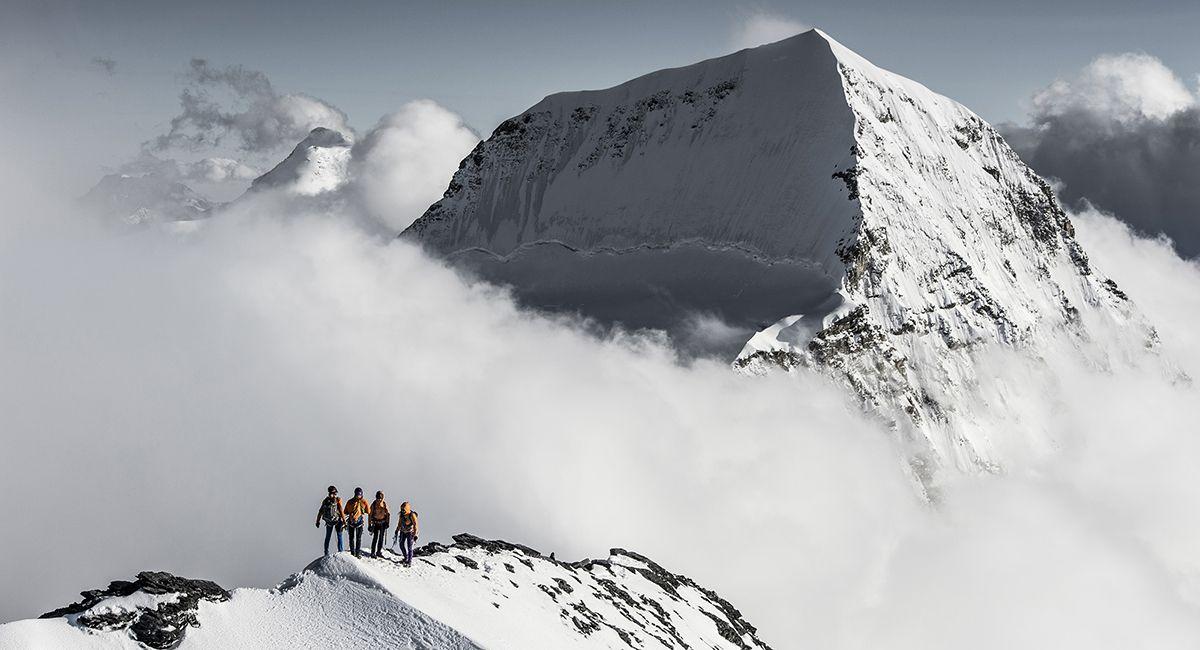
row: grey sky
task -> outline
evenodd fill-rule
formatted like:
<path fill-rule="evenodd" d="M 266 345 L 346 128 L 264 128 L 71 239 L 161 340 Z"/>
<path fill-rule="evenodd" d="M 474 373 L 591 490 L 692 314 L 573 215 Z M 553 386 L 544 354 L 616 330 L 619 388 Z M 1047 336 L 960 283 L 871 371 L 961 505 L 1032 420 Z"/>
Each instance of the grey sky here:
<path fill-rule="evenodd" d="M 735 33 L 748 17 L 763 13 L 821 28 L 876 63 L 917 80 L 968 105 L 992 122 L 1023 120 L 1023 99 L 1055 78 L 1078 69 L 1100 53 L 1146 50 L 1186 76 L 1194 72 L 1200 51 L 1193 29 L 1200 23 L 1200 4 L 1171 0 L 1133 5 L 1113 0 L 1044 3 L 1031 0 L 969 4 L 937 0 L 901 4 L 879 0 L 867 2 L 585 2 L 557 1 L 427 3 L 393 2 L 156 2 L 137 0 L 110 2 L 5 0 L 4 19 L 0 21 L 0 81 L 21 93 L 6 93 L 0 111 L 38 130 L 51 127 L 75 137 L 58 150 L 37 156 L 66 176 L 72 190 L 84 191 L 103 165 L 115 166 L 135 153 L 137 144 L 162 132 L 178 108 L 178 93 L 190 59 L 202 56 L 216 65 L 236 64 L 265 72 L 279 90 L 317 96 L 346 112 L 352 125 L 363 130 L 407 101 L 429 97 L 462 115 L 474 129 L 483 132 L 554 91 L 611 85 L 654 69 L 688 63 L 735 49 Z M 104 73 L 93 63 L 97 57 L 115 62 L 115 74 Z"/>

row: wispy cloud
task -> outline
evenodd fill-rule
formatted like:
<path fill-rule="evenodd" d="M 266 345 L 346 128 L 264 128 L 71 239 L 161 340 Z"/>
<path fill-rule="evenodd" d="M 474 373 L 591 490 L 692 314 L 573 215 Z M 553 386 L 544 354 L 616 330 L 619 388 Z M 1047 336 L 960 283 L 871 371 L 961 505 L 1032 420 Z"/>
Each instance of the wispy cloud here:
<path fill-rule="evenodd" d="M 1033 96 L 1029 126 L 1003 125 L 1001 129 L 1019 154 L 1040 173 L 1059 179 L 1062 197 L 1080 209 L 1086 200 L 1111 212 L 1143 232 L 1170 236 L 1184 256 L 1200 256 L 1200 159 L 1200 110 L 1195 93 L 1161 61 L 1142 52 L 1101 56 L 1072 78 L 1060 79 Z"/>
<path fill-rule="evenodd" d="M 734 29 L 731 39 L 732 48 L 737 50 L 754 47 L 784 39 L 812 28 L 802 22 L 782 15 L 761 11 L 755 11 L 740 18 Z"/>
<path fill-rule="evenodd" d="M 217 67 L 202 59 L 193 59 L 185 76 L 186 86 L 180 95 L 181 112 L 172 119 L 168 131 L 152 141 L 153 148 L 160 151 L 176 147 L 202 149 L 219 145 L 228 137 L 232 137 L 237 147 L 247 152 L 256 153 L 293 146 L 317 126 L 339 131 L 349 137 L 353 135 L 343 112 L 328 102 L 301 93 L 278 93 L 265 73 L 238 65 Z"/>
<path fill-rule="evenodd" d="M 117 67 L 117 62 L 112 58 L 96 56 L 91 61 L 92 66 L 106 74 L 111 75 L 115 74 Z"/>

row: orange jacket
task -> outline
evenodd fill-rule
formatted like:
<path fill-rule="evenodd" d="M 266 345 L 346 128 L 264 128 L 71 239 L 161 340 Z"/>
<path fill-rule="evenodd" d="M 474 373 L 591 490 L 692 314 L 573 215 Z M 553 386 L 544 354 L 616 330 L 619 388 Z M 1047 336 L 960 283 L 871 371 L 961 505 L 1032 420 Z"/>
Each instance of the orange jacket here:
<path fill-rule="evenodd" d="M 357 520 L 361 517 L 364 518 L 369 514 L 370 508 L 367 501 L 364 497 L 355 497 L 345 504 L 344 512 L 348 520 L 353 521 Z"/>
<path fill-rule="evenodd" d="M 376 499 L 371 503 L 370 510 L 370 520 L 374 522 L 380 522 L 386 520 L 390 515 L 390 511 L 386 502 L 384 499 Z"/>

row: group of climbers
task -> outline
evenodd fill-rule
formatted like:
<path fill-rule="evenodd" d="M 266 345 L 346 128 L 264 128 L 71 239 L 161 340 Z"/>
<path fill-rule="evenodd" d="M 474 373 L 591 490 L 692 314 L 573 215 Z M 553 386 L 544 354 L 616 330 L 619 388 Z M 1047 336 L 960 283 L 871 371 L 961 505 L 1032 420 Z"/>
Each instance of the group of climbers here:
<path fill-rule="evenodd" d="M 316 522 L 318 529 L 323 521 L 326 527 L 323 552 L 328 556 L 331 537 L 336 530 L 338 552 L 343 551 L 343 527 L 349 530 L 350 551 L 356 557 L 362 557 L 362 535 L 365 527 L 372 534 L 370 557 L 382 557 L 387 532 L 390 527 L 391 513 L 382 491 L 376 492 L 375 501 L 368 503 L 364 497 L 362 488 L 355 488 L 354 497 L 343 505 L 336 487 L 331 485 L 318 511 Z M 408 502 L 403 502 L 400 507 L 398 522 L 393 538 L 393 544 L 399 544 L 404 565 L 411 566 L 414 542 L 419 538 L 419 527 L 417 513 L 412 510 Z"/>

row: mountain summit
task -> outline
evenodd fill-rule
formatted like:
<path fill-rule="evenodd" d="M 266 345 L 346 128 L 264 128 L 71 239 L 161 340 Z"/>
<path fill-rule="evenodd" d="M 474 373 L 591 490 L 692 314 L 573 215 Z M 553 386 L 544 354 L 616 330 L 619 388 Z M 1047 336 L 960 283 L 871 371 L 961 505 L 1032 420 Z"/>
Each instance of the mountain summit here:
<path fill-rule="evenodd" d="M 281 189 L 293 194 L 304 196 L 316 195 L 336 189 L 347 181 L 352 142 L 341 132 L 323 127 L 317 127 L 311 131 L 307 137 L 299 143 L 287 157 L 273 168 L 252 181 L 250 190 Z"/>
<path fill-rule="evenodd" d="M 908 79 L 880 69 L 816 29 L 781 41 L 688 66 L 655 72 L 606 90 L 554 94 L 501 125 L 463 161 L 444 196 L 403 234 L 489 279 L 513 285 L 522 302 L 540 308 L 575 311 L 604 322 L 663 329 L 686 341 L 700 317 L 717 317 L 748 339 L 734 365 L 745 372 L 816 365 L 842 381 L 913 444 L 912 467 L 925 485 L 938 467 L 993 471 L 1002 465 L 992 438 L 966 405 L 977 400 L 976 352 L 992 345 L 1033 352 L 1057 331 L 1082 332 L 1087 315 L 1130 325 L 1131 334 L 1152 342 L 1154 334 L 1114 282 L 1092 268 L 1050 186 L 1027 167 L 992 127 L 966 108 Z"/>

